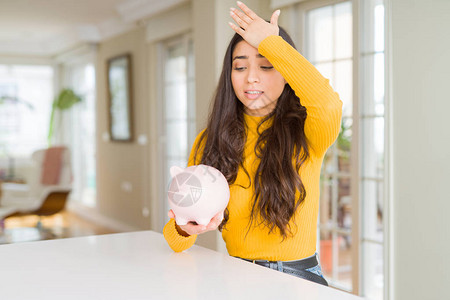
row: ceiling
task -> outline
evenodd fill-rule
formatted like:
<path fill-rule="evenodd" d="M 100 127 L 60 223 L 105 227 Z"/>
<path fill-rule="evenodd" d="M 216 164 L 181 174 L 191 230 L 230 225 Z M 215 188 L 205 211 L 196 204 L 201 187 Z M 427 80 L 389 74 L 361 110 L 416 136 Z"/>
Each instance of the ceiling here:
<path fill-rule="evenodd" d="M 0 0 L 0 55 L 6 56 L 10 55 L 19 56 L 52 56 L 70 49 L 84 42 L 98 42 L 129 30 L 136 27 L 139 21 L 164 11 L 188 0 Z"/>

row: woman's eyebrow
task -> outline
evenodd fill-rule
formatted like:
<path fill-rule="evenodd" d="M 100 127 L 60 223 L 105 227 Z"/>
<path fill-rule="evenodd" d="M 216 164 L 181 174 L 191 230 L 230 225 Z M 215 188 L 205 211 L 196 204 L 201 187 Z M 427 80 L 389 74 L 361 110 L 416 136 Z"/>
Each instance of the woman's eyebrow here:
<path fill-rule="evenodd" d="M 242 56 L 235 56 L 233 59 L 233 61 L 237 59 L 248 59 L 248 56 L 244 55 Z M 256 57 L 259 58 L 265 58 L 263 55 L 259 54 L 257 54 Z"/>

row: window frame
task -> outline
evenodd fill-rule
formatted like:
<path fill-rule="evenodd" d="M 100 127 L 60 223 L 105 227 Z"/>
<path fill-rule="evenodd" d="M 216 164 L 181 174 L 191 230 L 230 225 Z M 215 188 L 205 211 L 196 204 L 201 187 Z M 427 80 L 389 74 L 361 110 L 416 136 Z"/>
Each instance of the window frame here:
<path fill-rule="evenodd" d="M 292 4 L 289 27 L 301 53 L 305 53 L 306 48 L 307 34 L 306 13 L 310 10 L 351 1 L 352 7 L 353 55 L 352 53 L 353 67 L 352 89 L 353 93 L 352 116 L 352 140 L 350 153 L 351 157 L 351 178 L 352 232 L 351 236 L 353 241 L 352 250 L 352 293 L 360 295 L 363 291 L 362 251 L 362 210 L 360 199 L 362 199 L 361 190 L 363 175 L 361 170 L 362 156 L 361 120 L 364 113 L 361 111 L 362 87 L 364 80 L 361 59 L 361 45 L 363 41 L 362 17 L 365 2 L 361 0 L 311 0 Z M 389 83 L 389 64 L 390 60 L 389 53 L 389 26 L 390 0 L 381 0 L 384 5 L 385 13 L 384 17 L 385 22 L 384 35 L 385 40 L 384 55 L 385 70 L 384 68 L 385 89 L 384 110 L 384 172 L 382 180 L 384 185 L 383 192 L 383 260 L 384 292 L 383 299 L 393 299 L 393 290 L 392 281 L 393 267 L 390 258 L 393 252 L 393 236 L 390 224 L 392 224 L 392 200 L 393 191 L 390 182 L 393 173 L 391 164 L 392 158 L 392 139 L 391 118 L 391 99 Z"/>
<path fill-rule="evenodd" d="M 96 128 L 97 114 L 96 98 L 97 96 L 97 80 L 96 75 L 98 70 L 97 69 L 95 60 L 96 56 L 96 47 L 89 47 L 84 49 L 83 53 L 63 60 L 59 67 L 60 73 L 59 79 L 63 86 L 69 87 L 77 94 L 77 89 L 75 88 L 73 78 L 76 72 L 89 66 L 93 68 L 94 76 L 93 75 L 94 83 L 92 93 L 94 104 L 94 124 L 91 125 L 95 127 L 93 138 L 94 165 L 95 179 L 95 186 L 92 190 L 87 187 L 86 182 L 78 181 L 74 182 L 73 191 L 70 195 L 70 199 L 83 206 L 93 208 L 97 207 L 98 202 L 97 197 L 97 160 L 96 155 L 98 148 L 96 139 L 98 128 Z M 86 176 L 87 171 L 85 154 L 75 153 L 81 149 L 76 145 L 80 141 L 81 129 L 71 125 L 77 124 L 80 117 L 81 112 L 79 107 L 75 107 L 69 111 L 69 117 L 65 122 L 65 129 L 71 131 L 64 134 L 68 139 L 54 141 L 57 143 L 65 143 L 70 145 L 72 150 L 72 164 L 76 165 L 79 159 L 83 160 L 83 164 L 78 163 L 83 166 L 82 169 L 73 167 L 73 173 L 79 172 Z M 85 179 L 84 176 L 73 175 L 76 177 Z M 88 197 L 84 194 L 88 191 Z"/>
<path fill-rule="evenodd" d="M 187 140 L 187 150 L 186 157 L 189 158 L 190 147 L 193 143 L 195 139 L 195 94 L 192 100 L 190 96 L 191 91 L 189 85 L 190 80 L 196 81 L 194 75 L 191 78 L 190 74 L 195 74 L 190 70 L 195 68 L 195 63 L 190 63 L 189 59 L 190 51 L 194 51 L 192 34 L 188 31 L 176 36 L 161 41 L 157 43 L 158 75 L 158 85 L 162 89 L 158 89 L 157 102 L 157 126 L 158 130 L 157 143 L 157 154 L 158 160 L 157 165 L 158 173 L 162 176 L 157 180 L 161 183 L 158 186 L 158 198 L 160 203 L 159 207 L 160 215 L 158 227 L 161 233 L 164 226 L 169 220 L 167 214 L 169 208 L 167 200 L 166 182 L 167 174 L 166 170 L 167 156 L 167 144 L 166 131 L 167 133 L 165 106 L 165 63 L 167 59 L 167 49 L 175 44 L 182 43 L 185 51 L 186 63 L 186 76 L 187 102 L 187 129 L 188 133 Z M 195 83 L 192 88 L 194 89 L 193 93 L 195 93 Z"/>
<path fill-rule="evenodd" d="M 359 10 L 355 8 L 354 0 L 316 0 L 299 3 L 295 6 L 296 15 L 300 15 L 301 24 L 296 24 L 297 27 L 301 27 L 299 34 L 301 48 L 298 49 L 308 57 L 307 50 L 305 46 L 308 36 L 307 24 L 306 23 L 307 19 L 306 15 L 308 11 L 319 8 L 351 1 L 352 5 L 353 15 L 353 37 L 352 66 L 353 76 L 352 80 L 353 92 L 352 123 L 352 140 L 350 152 L 350 163 L 351 167 L 350 172 L 351 187 L 350 188 L 352 211 L 352 220 L 351 237 L 353 241 L 358 241 L 358 243 L 353 243 L 351 251 L 352 261 L 352 291 L 340 286 L 333 285 L 331 286 L 344 291 L 359 294 L 360 290 L 360 251 L 359 247 L 360 225 L 360 210 L 358 198 L 354 196 L 359 194 L 359 186 L 354 182 L 358 182 L 359 174 L 359 169 L 354 166 L 359 166 L 359 145 L 353 137 L 359 136 L 359 124 L 358 119 L 355 113 L 359 111 L 359 91 L 357 78 L 359 73 L 359 61 L 355 53 L 359 53 L 358 43 L 355 41 L 355 37 L 359 34 L 358 30 L 359 26 L 354 26 L 356 18 L 358 21 L 358 14 L 354 12 Z M 317 233 L 320 234 L 320 228 Z M 335 228 L 333 231 L 338 231 Z"/>

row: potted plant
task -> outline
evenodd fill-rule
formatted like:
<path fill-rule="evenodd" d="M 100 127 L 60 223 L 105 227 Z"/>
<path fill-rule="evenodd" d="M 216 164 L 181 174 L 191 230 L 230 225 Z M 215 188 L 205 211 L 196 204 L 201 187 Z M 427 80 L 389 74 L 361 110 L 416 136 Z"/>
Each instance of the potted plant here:
<path fill-rule="evenodd" d="M 63 88 L 58 96 L 53 102 L 48 135 L 48 144 L 50 148 L 51 142 L 54 132 L 54 123 L 55 113 L 57 110 L 62 111 L 70 109 L 73 105 L 82 101 L 81 97 L 75 94 L 73 90 L 68 88 Z"/>

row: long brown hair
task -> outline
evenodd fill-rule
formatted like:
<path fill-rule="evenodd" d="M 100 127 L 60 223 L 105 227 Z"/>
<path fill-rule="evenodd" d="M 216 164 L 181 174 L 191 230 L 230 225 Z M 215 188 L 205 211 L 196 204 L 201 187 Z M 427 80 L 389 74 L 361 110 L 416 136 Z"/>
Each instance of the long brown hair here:
<path fill-rule="evenodd" d="M 257 219 L 257 214 L 261 217 L 258 225 L 263 224 L 269 227 L 269 233 L 278 228 L 283 239 L 292 233 L 289 222 L 300 204 L 306 197 L 306 191 L 299 175 L 299 170 L 304 161 L 309 157 L 308 145 L 304 132 L 304 123 L 307 115 L 306 108 L 300 104 L 300 100 L 289 85 L 285 84 L 284 89 L 278 100 L 274 110 L 262 119 L 257 128 L 259 135 L 255 148 L 255 152 L 260 162 L 253 180 L 255 189 L 250 220 L 248 227 L 250 231 L 252 222 Z M 238 99 L 234 91 L 231 80 L 232 62 L 232 54 L 237 44 L 244 39 L 236 33 L 230 42 L 225 55 L 222 71 L 214 97 L 212 109 L 209 115 L 207 127 L 198 141 L 193 161 L 197 161 L 200 145 L 205 143 L 201 155 L 201 164 L 213 166 L 222 172 L 230 185 L 234 184 L 240 166 L 250 179 L 250 188 L 252 179 L 243 165 L 243 154 L 246 141 L 246 125 L 244 119 L 244 106 Z M 295 48 L 294 43 L 285 30 L 280 27 L 280 36 Z M 229 218 L 228 208 L 219 229 L 221 232 Z M 261 125 L 272 119 L 272 125 L 260 133 Z M 295 198 L 297 189 L 299 193 L 299 199 Z"/>

